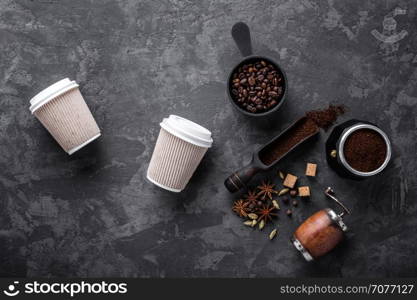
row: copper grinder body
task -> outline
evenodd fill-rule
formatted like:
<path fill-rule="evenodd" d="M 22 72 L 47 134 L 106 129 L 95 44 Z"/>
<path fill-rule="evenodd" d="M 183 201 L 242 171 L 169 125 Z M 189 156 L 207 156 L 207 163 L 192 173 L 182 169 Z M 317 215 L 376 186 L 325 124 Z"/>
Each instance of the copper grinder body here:
<path fill-rule="evenodd" d="M 329 187 L 325 192 L 327 196 L 328 196 L 337 202 L 344 210 L 342 213 L 338 214 L 333 210 L 329 208 L 323 209 L 317 212 L 304 221 L 296 230 L 291 240 L 296 249 L 299 250 L 307 261 L 311 261 L 320 257 L 331 251 L 334 248 L 344 239 L 344 233 L 348 229 L 342 219 L 345 214 L 351 212 L 333 196 L 333 191 Z"/>

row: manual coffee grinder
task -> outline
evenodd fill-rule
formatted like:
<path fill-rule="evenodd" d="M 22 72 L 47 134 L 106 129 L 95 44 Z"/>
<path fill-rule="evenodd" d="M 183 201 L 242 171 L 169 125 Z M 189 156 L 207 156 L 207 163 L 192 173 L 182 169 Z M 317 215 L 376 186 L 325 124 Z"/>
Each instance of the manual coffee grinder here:
<path fill-rule="evenodd" d="M 346 214 L 350 214 L 350 211 L 335 197 L 334 192 L 329 186 L 325 191 L 325 195 L 334 200 L 336 203 L 340 205 L 343 211 L 338 214 L 332 209 L 328 208 L 318 211 L 303 222 L 296 230 L 291 240 L 296 249 L 299 250 L 307 261 L 311 261 L 324 255 L 330 251 L 335 247 L 343 240 L 344 234 L 347 230 L 347 227 L 343 221 L 343 216 Z"/>

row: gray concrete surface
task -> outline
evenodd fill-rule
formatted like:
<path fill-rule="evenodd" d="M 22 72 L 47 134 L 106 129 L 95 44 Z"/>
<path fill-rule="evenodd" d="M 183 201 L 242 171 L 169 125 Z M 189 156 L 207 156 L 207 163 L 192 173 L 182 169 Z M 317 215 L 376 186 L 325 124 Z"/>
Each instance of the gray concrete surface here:
<path fill-rule="evenodd" d="M 416 190 L 417 37 L 416 26 L 417 8 L 412 1 L 151 1 L 4 1 L 0 5 L 0 276 L 60 276 L 211 277 L 388 277 L 417 275 L 416 238 L 417 219 Z M 259 175 L 255 182 L 267 177 L 274 178 L 277 168 L 301 174 L 307 161 L 319 163 L 318 177 L 310 183 L 313 195 L 311 202 L 302 202 L 290 220 L 281 212 L 275 223 L 279 230 L 279 236 L 270 243 L 265 232 L 251 231 L 229 210 L 234 197 L 225 190 L 222 180 L 249 160 L 252 151 L 307 110 L 324 107 L 329 103 L 344 103 L 350 110 L 341 120 L 356 118 L 375 122 L 388 133 L 394 146 L 394 156 L 390 166 L 383 175 L 360 182 L 340 179 L 326 165 L 323 144 L 329 132 L 322 132 L 320 139 L 313 147 L 289 158 L 268 174 Z M 246 21 L 252 29 L 254 52 L 274 57 L 286 70 L 290 86 L 288 100 L 273 122 L 260 122 L 250 120 L 234 111 L 225 98 L 225 81 L 229 71 L 241 57 L 230 36 L 231 26 L 238 21 Z M 180 194 L 166 192 L 147 182 L 144 177 L 162 118 L 171 114 L 177 114 L 195 121 L 212 130 L 215 141 L 186 190 Z M 65 154 L 28 110 L 29 99 L 43 88 L 66 76 L 76 80 L 103 132 L 102 138 L 73 156 Z M 318 262 L 306 264 L 289 243 L 289 237 L 298 224 L 316 210 L 333 205 L 321 193 L 329 184 L 354 212 L 346 221 L 351 229 L 345 242 L 336 250 Z M 382 20 L 397 7 L 406 9 L 406 14 L 396 16 L 397 28 L 385 45 L 372 30 L 383 33 Z"/>

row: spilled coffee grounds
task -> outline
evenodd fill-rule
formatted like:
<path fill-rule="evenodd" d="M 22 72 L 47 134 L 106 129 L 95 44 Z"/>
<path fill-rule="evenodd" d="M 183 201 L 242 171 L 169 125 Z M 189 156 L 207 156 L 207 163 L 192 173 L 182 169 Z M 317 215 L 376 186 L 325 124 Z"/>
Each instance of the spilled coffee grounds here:
<path fill-rule="evenodd" d="M 316 133 L 321 128 L 326 129 L 334 124 L 339 115 L 343 114 L 345 110 L 344 106 L 339 106 L 329 105 L 328 109 L 311 111 L 306 113 L 305 117 L 301 119 L 275 140 L 263 148 L 259 153 L 259 158 L 263 164 L 270 166 L 272 164 L 282 157 L 300 142 Z"/>
<path fill-rule="evenodd" d="M 328 109 L 311 111 L 306 113 L 307 118 L 308 118 L 314 121 L 317 125 L 317 126 L 326 130 L 337 120 L 338 116 L 342 115 L 345 111 L 346 110 L 344 106 L 338 105 L 340 106 L 329 105 Z"/>
<path fill-rule="evenodd" d="M 344 145 L 344 149 L 343 150 L 346 161 L 353 168 L 362 172 L 370 172 L 375 170 L 382 165 L 385 160 L 387 152 L 387 149 L 385 141 L 379 133 L 370 129 L 361 129 L 352 133 L 347 139 Z"/>
<path fill-rule="evenodd" d="M 290 128 L 283 134 L 271 143 L 262 149 L 259 153 L 259 158 L 264 165 L 270 165 L 280 158 L 284 155 L 296 145 L 303 140 L 317 132 L 319 128 L 312 120 L 307 118 L 303 118 Z"/>

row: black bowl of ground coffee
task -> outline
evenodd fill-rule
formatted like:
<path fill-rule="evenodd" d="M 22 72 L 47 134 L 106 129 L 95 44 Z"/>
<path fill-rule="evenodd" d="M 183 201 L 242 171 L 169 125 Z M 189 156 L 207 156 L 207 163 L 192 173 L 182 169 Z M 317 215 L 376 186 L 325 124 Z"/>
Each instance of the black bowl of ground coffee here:
<path fill-rule="evenodd" d="M 329 165 L 334 168 L 337 172 L 343 176 L 358 179 L 366 178 L 377 174 L 383 171 L 388 164 L 391 158 L 391 144 L 387 135 L 380 128 L 373 124 L 368 122 L 356 120 L 350 120 L 334 128 L 326 143 L 326 155 Z"/>
<path fill-rule="evenodd" d="M 233 68 L 228 78 L 228 86 L 227 90 L 230 102 L 239 111 L 246 115 L 259 117 L 269 115 L 278 110 L 281 106 L 286 98 L 287 86 L 287 80 L 284 72 L 276 62 L 270 58 L 263 56 L 252 55 L 251 41 L 249 28 L 245 23 L 239 22 L 234 25 L 232 29 L 232 36 L 236 43 L 240 51 L 245 58 Z"/>

